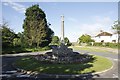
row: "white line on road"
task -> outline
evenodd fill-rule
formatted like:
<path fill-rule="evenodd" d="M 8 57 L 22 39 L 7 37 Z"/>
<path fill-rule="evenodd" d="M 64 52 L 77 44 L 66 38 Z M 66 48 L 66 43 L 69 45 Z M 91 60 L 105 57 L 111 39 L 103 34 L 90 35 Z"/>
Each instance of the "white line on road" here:
<path fill-rule="evenodd" d="M 118 78 L 118 75 L 114 74 L 113 73 L 113 78 Z"/>

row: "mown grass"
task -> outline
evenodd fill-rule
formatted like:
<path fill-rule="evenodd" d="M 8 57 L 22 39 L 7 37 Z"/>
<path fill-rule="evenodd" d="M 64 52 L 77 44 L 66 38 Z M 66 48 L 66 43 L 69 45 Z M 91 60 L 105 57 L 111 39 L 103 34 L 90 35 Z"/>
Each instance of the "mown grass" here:
<path fill-rule="evenodd" d="M 3 48 L 2 50 L 2 54 L 8 54 L 19 53 L 30 52 L 34 52 L 43 51 L 50 50 L 50 47 L 45 47 L 33 48 L 28 48 L 16 47 L 9 47 L 7 48 Z"/>
<path fill-rule="evenodd" d="M 95 72 L 102 71 L 108 69 L 112 66 L 112 62 L 109 60 L 103 57 L 99 56 L 93 56 L 97 59 L 93 62 L 85 63 L 80 63 L 64 64 L 56 64 L 58 63 L 50 64 L 48 63 L 47 65 L 45 62 L 45 64 L 39 61 L 38 61 L 31 57 L 26 58 L 22 58 L 16 61 L 15 64 L 16 66 L 22 69 L 24 69 L 30 71 L 36 71 L 40 73 L 55 74 L 80 74 L 84 73 L 93 72 L 93 71 Z"/>
<path fill-rule="evenodd" d="M 83 73 L 86 72 L 88 72 L 94 70 L 96 72 L 103 71 L 112 67 L 113 63 L 108 59 L 101 56 L 96 56 L 95 54 L 95 57 L 97 57 L 95 62 L 93 63 L 89 63 L 93 65 L 94 66 L 84 70 Z"/>
<path fill-rule="evenodd" d="M 107 53 L 105 52 L 110 53 L 115 53 L 115 52 L 108 50 L 105 48 L 103 50 L 103 47 L 96 47 L 98 48 L 95 47 L 83 46 L 82 47 L 78 46 L 71 46 L 69 47 L 74 49 L 72 50 L 84 50 L 92 52 L 103 52 Z"/>

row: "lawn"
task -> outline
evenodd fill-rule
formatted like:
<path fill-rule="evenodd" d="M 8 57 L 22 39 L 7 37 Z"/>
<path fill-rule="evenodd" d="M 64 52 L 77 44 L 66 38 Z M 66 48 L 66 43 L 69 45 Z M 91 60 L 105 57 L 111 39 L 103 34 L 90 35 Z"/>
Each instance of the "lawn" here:
<path fill-rule="evenodd" d="M 108 59 L 101 56 L 96 56 L 96 55 L 94 56 L 98 59 L 93 63 L 90 63 L 94 66 L 84 70 L 83 73 L 86 72 L 88 72 L 94 70 L 96 72 L 103 71 L 112 67 L 113 63 Z"/>
<path fill-rule="evenodd" d="M 33 48 L 28 48 L 16 47 L 10 47 L 2 49 L 2 54 L 8 54 L 19 53 L 30 52 L 34 52 L 43 51 L 50 50 L 50 47 L 45 47 Z"/>
<path fill-rule="evenodd" d="M 104 53 L 108 52 L 106 53 L 112 53 L 117 54 L 118 50 L 116 49 L 111 48 L 99 47 L 95 47 L 83 46 L 71 46 L 69 47 L 74 49 L 72 50 L 84 50 L 92 52 L 106 52 Z"/>
<path fill-rule="evenodd" d="M 112 63 L 109 59 L 99 56 L 93 56 L 97 59 L 93 62 L 86 63 L 82 64 L 84 63 L 80 63 L 64 64 L 56 64 L 58 63 L 50 64 L 48 62 L 48 64 L 40 62 L 41 61 L 38 61 L 32 57 L 22 58 L 16 61 L 15 64 L 16 66 L 22 69 L 30 71 L 36 71 L 40 73 L 55 74 L 80 74 L 89 72 L 93 72 L 94 70 L 94 72 L 103 71 L 107 69 L 111 68 L 112 64 Z"/>

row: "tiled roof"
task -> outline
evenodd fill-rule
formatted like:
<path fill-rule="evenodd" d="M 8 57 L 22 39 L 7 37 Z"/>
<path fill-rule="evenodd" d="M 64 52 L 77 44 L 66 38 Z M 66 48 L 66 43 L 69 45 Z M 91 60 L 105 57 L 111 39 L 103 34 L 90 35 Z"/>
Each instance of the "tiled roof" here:
<path fill-rule="evenodd" d="M 101 33 L 96 36 L 112 36 L 112 34 L 107 32 L 101 32 Z"/>

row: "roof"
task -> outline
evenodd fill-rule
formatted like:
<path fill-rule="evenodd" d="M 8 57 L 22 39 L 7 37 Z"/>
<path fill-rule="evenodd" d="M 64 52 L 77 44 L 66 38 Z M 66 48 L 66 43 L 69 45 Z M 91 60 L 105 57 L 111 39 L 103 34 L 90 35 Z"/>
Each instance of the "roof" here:
<path fill-rule="evenodd" d="M 112 36 L 112 34 L 107 32 L 101 32 L 101 33 L 96 36 Z"/>

